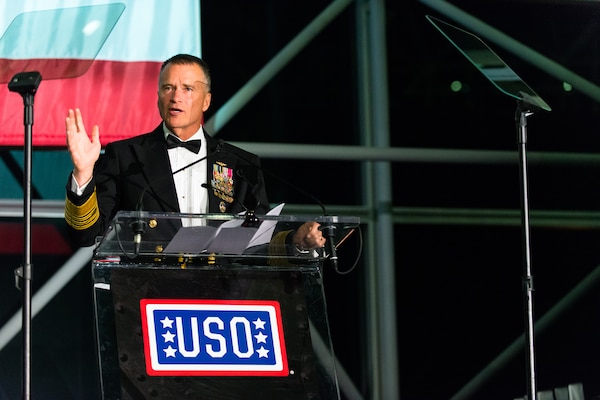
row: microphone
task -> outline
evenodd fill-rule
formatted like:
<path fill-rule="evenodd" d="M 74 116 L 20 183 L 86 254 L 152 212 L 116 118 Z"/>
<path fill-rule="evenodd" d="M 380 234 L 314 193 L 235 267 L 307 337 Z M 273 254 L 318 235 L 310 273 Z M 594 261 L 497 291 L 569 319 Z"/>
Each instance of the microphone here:
<path fill-rule="evenodd" d="M 138 219 L 137 219 L 130 223 L 130 227 L 134 233 L 134 238 L 133 240 L 135 248 L 135 256 L 139 255 L 142 236 L 145 232 L 147 224 L 143 217 L 147 217 L 147 212 L 142 211 L 137 209 Z"/>
<path fill-rule="evenodd" d="M 222 151 L 222 141 L 218 141 L 217 146 L 215 151 L 178 169 L 179 170 L 174 171 L 169 175 L 164 176 L 156 182 L 151 182 L 145 186 L 140 195 L 140 197 L 137 203 L 136 208 L 137 211 L 141 211 L 143 208 L 143 201 L 148 190 L 153 187 L 157 187 L 159 183 L 160 185 L 159 187 L 166 183 L 170 181 L 171 177 L 203 161 L 204 161 Z"/>
<path fill-rule="evenodd" d="M 335 232 L 336 226 L 333 224 L 335 217 L 331 218 L 327 218 L 329 223 L 326 225 L 321 225 L 319 228 L 323 234 L 326 238 L 326 244 L 329 255 L 328 258 L 333 268 L 337 271 L 338 269 L 338 258 L 335 244 L 334 243 Z"/>

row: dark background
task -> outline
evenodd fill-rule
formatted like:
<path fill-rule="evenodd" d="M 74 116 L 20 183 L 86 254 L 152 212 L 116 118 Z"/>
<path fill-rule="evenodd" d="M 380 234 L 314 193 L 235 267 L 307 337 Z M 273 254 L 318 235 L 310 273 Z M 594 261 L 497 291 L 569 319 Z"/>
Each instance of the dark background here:
<path fill-rule="evenodd" d="M 399 381 L 402 399 L 443 399 L 450 398 L 523 334 L 525 321 L 522 234 L 518 216 L 521 189 L 517 162 L 511 165 L 398 162 L 393 164 L 393 207 L 424 207 L 432 209 L 494 209 L 515 211 L 514 217 L 495 224 L 474 220 L 464 224 L 437 222 L 396 224 L 395 233 Z M 391 147 L 438 149 L 475 149 L 518 152 L 515 118 L 517 103 L 491 85 L 425 18 L 426 13 L 460 25 L 417 1 L 387 2 L 386 8 L 390 137 Z M 537 320 L 563 301 L 564 312 L 552 314 L 548 323 L 538 328 L 536 342 L 538 390 L 549 390 L 580 382 L 588 399 L 600 396 L 598 381 L 598 286 L 594 277 L 587 277 L 598 265 L 597 243 L 600 238 L 595 214 L 581 224 L 542 223 L 536 218 L 531 229 L 531 266 L 534 277 L 534 309 Z M 351 6 L 218 134 L 228 140 L 351 145 L 361 144 L 357 112 L 354 11 Z M 449 2 L 592 82 L 598 83 L 598 36 L 600 7 L 596 2 L 574 1 L 455 1 Z M 233 92 L 257 70 L 324 6 L 319 2 L 276 2 L 265 3 L 262 11 L 247 4 L 231 14 L 228 24 L 210 17 L 214 4 L 206 5 L 203 25 L 219 39 L 217 47 L 205 36 L 205 57 L 212 65 L 215 78 L 215 102 Z M 494 50 L 554 109 L 550 112 L 539 111 L 529 118 L 527 151 L 531 154 L 550 152 L 594 154 L 598 152 L 598 103 L 579 91 L 564 92 L 561 81 L 541 69 L 488 41 Z M 530 163 L 529 169 L 529 203 L 534 215 L 538 212 L 597 211 L 598 195 L 598 162 L 583 164 Z M 361 353 L 364 348 L 363 272 L 359 269 L 351 277 L 327 276 L 332 336 L 341 362 L 365 393 L 366 358 Z M 303 188 L 318 195 L 325 204 L 360 204 L 357 163 L 347 162 L 268 160 L 264 165 L 287 176 L 297 176 L 311 165 L 321 178 L 299 180 Z M 510 399 L 526 395 L 526 353 L 521 349 L 473 394 L 474 399 Z M 251 55 L 243 51 L 247 43 L 237 38 L 255 35 L 265 37 L 264 45 L 253 47 Z M 296 194 L 276 184 L 272 199 L 297 198 Z M 574 300 L 563 300 L 580 282 L 587 284 Z M 463 82 L 464 91 L 455 94 L 448 89 L 453 79 Z M 294 18 L 271 18 L 286 13 Z"/>
<path fill-rule="evenodd" d="M 466 163 L 396 162 L 392 164 L 393 206 L 401 212 L 394 230 L 400 398 L 407 400 L 449 399 L 524 333 L 522 232 L 519 218 L 520 190 L 518 163 L 505 165 Z M 531 252 L 536 320 L 553 313 L 546 324 L 537 324 L 535 344 L 538 390 L 548 390 L 582 382 L 587 400 L 600 397 L 598 286 L 594 272 L 598 263 L 598 160 L 586 163 L 557 164 L 532 162 L 529 169 L 530 206 L 532 211 Z M 514 152 L 518 151 L 515 123 L 516 101 L 498 91 L 425 19 L 426 13 L 459 24 L 417 1 L 385 1 L 390 143 L 393 148 L 464 149 Z M 355 11 L 353 2 L 216 135 L 227 141 L 304 144 L 361 145 L 358 112 Z M 212 67 L 213 101 L 208 118 L 331 2 L 325 1 L 225 1 L 202 1 L 203 57 Z M 592 82 L 599 83 L 600 4 L 590 1 L 530 0 L 451 1 L 449 2 Z M 89 270 L 83 270 L 34 321 L 33 377 L 35 399 L 86 399 L 98 396 Z M 538 112 L 528 119 L 528 146 L 529 153 L 597 154 L 600 148 L 598 103 L 576 89 L 565 93 L 558 78 L 490 42 L 495 51 L 554 109 L 550 112 Z M 347 276 L 325 270 L 325 284 L 333 342 L 338 358 L 366 399 L 370 393 L 366 339 L 365 278 L 368 267 L 362 259 L 357 269 Z M 361 205 L 360 161 L 265 159 L 264 168 L 287 178 L 328 205 Z M 523 347 L 492 374 L 471 397 L 477 399 L 512 399 L 526 395 L 526 362 Z M 448 222 L 441 217 L 426 222 L 403 219 L 402 211 L 418 208 L 467 211 L 502 210 L 510 215 L 492 222 L 483 217 L 466 218 L 464 222 Z M 0 353 L 0 399 L 19 398 L 19 338 Z M 2 255 L 1 321 L 8 319 L 20 306 L 19 292 L 14 289 L 11 271 L 22 262 L 20 254 Z M 70 256 L 35 252 L 35 288 L 41 284 Z M 271 202 L 312 203 L 290 187 L 267 177 Z M 448 89 L 453 80 L 461 80 L 465 89 L 455 94 Z M 341 252 L 343 267 L 351 264 L 354 251 Z M 563 212 L 557 217 L 546 223 L 539 216 L 546 212 Z M 574 224 L 568 217 L 574 212 L 590 216 Z M 63 231 L 60 221 L 39 221 Z M 557 313 L 553 306 L 564 305 Z"/>

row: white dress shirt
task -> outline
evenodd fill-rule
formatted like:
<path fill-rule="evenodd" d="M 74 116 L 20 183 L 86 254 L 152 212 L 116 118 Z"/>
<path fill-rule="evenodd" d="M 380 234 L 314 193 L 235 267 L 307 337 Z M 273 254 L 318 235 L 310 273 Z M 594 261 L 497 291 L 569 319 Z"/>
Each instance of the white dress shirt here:
<path fill-rule="evenodd" d="M 202 185 L 207 183 L 207 162 L 199 162 L 173 175 L 178 200 L 181 213 L 199 214 L 208 212 L 208 189 Z M 202 144 L 199 153 L 197 154 L 183 147 L 176 147 L 168 150 L 171 167 L 171 171 L 175 172 L 198 160 L 206 157 L 207 152 L 203 129 L 201 128 L 191 137 L 187 140 L 200 140 Z M 199 224 L 200 222 L 195 222 L 191 219 L 183 219 L 183 225 L 187 226 Z M 172 134 L 163 123 L 163 128 L 166 136 Z"/>

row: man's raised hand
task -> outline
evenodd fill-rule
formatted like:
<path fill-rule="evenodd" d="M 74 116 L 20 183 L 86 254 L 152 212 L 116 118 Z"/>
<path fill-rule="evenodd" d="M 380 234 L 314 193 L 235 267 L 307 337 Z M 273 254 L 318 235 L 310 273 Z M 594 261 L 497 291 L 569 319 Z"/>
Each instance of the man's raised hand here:
<path fill-rule="evenodd" d="M 96 124 L 92 129 L 91 139 L 86 132 L 80 109 L 69 109 L 65 122 L 67 148 L 69 152 L 74 166 L 73 173 L 73 177 L 79 185 L 84 185 L 92 178 L 94 165 L 100 156 L 101 144 L 99 138 L 99 128 Z"/>

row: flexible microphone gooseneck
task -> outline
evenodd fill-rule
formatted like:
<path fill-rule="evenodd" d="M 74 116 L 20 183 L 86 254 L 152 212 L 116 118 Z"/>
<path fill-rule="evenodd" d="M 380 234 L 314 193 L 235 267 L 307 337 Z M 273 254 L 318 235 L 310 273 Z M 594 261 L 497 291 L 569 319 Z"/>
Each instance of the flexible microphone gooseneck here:
<path fill-rule="evenodd" d="M 255 227 L 259 225 L 261 220 L 256 216 L 255 211 L 261 204 L 260 199 L 256 192 L 258 186 L 258 182 L 254 182 L 247 178 L 245 172 L 244 174 L 244 169 L 237 169 L 235 174 L 250 186 L 250 191 L 256 201 L 256 204 L 253 209 L 249 209 L 242 204 L 242 206 L 246 212 L 245 216 L 245 220 L 242 226 Z"/>
<path fill-rule="evenodd" d="M 318 198 L 297 186 L 266 169 L 249 159 L 237 153 L 234 153 L 223 148 L 222 151 L 232 154 L 244 161 L 252 167 L 274 178 L 281 183 L 282 183 L 305 196 L 306 197 L 312 199 L 315 203 L 319 205 L 322 210 L 324 217 L 327 217 L 326 207 Z M 334 241 L 336 227 L 333 224 L 332 218 L 325 218 L 328 223 L 319 227 L 326 239 L 326 243 L 328 255 L 328 259 L 335 270 L 338 271 L 338 258 L 336 248 Z M 219 143 L 223 143 L 221 138 Z M 242 176 L 243 172 L 239 174 Z"/>
<path fill-rule="evenodd" d="M 219 141 L 222 146 L 221 151 L 228 153 L 240 159 L 245 162 L 250 166 L 274 178 L 281 183 L 291 188 L 297 192 L 310 199 L 314 201 L 321 209 L 325 217 L 327 214 L 325 205 L 315 196 L 307 192 L 301 188 L 282 178 L 267 169 L 263 168 L 260 164 L 258 164 L 254 161 L 238 153 L 227 150 L 224 146 L 225 142 L 220 138 Z M 244 167 L 240 168 L 241 171 L 238 175 L 243 178 L 244 176 Z"/>
<path fill-rule="evenodd" d="M 142 236 L 145 232 L 147 224 L 144 218 L 147 217 L 147 213 L 143 209 L 143 201 L 147 192 L 153 187 L 167 183 L 174 175 L 183 171 L 213 156 L 222 151 L 222 141 L 218 141 L 217 146 L 215 151 L 178 169 L 170 174 L 163 177 L 156 182 L 152 182 L 145 186 L 140 195 L 140 197 L 136 205 L 136 210 L 137 218 L 133 221 L 129 225 L 134 235 L 135 255 L 139 255 L 141 240 L 142 242 Z"/>
<path fill-rule="evenodd" d="M 222 151 L 222 143 L 223 142 L 219 141 L 215 151 L 178 169 L 170 174 L 164 176 L 156 182 L 151 182 L 145 186 L 141 193 L 138 201 L 136 207 L 136 211 L 141 211 L 143 208 L 143 201 L 148 190 L 153 187 L 157 187 L 157 183 L 161 185 L 168 182 L 171 177 L 213 156 Z"/>

